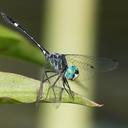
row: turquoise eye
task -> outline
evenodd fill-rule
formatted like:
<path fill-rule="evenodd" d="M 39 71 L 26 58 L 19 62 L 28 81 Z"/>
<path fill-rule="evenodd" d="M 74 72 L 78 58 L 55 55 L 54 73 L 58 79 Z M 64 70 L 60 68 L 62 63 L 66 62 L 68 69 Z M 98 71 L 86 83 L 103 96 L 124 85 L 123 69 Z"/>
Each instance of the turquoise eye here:
<path fill-rule="evenodd" d="M 75 74 L 79 74 L 79 70 L 75 70 Z"/>
<path fill-rule="evenodd" d="M 78 77 L 79 73 L 79 71 L 77 67 L 75 66 L 68 66 L 68 67 L 65 73 L 65 77 L 70 80 L 74 80 Z"/>

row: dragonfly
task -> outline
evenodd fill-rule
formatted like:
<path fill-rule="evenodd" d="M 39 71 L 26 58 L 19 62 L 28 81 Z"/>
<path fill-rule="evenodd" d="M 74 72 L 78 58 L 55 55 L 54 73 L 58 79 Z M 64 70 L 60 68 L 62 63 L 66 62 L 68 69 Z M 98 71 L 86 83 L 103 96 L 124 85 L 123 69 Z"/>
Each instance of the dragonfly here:
<path fill-rule="evenodd" d="M 40 87 L 38 92 L 36 101 L 39 102 L 42 98 L 44 83 L 46 83 L 46 82 L 50 85 L 47 91 L 47 93 L 46 98 L 49 94 L 49 93 L 51 89 L 53 93 L 56 100 L 56 93 L 54 88 L 59 84 L 62 88 L 60 92 L 59 99 L 60 101 L 64 90 L 65 91 L 66 91 L 69 96 L 73 98 L 74 97 L 73 92 L 69 84 L 69 81 L 73 81 L 73 82 L 77 81 L 81 82 L 86 80 L 86 78 L 88 78 L 92 77 L 95 72 L 106 72 L 114 70 L 117 66 L 118 65 L 118 61 L 114 59 L 101 57 L 98 58 L 94 56 L 89 56 L 77 54 L 63 54 L 50 52 L 37 42 L 31 34 L 22 26 L 16 21 L 9 16 L 2 12 L 0 12 L 1 15 L 5 22 L 12 26 L 18 30 L 23 34 L 29 39 L 30 39 L 33 44 L 35 44 L 36 47 L 40 49 L 41 53 L 43 54 L 46 61 L 50 66 L 49 68 L 44 68 L 42 77 Z"/>

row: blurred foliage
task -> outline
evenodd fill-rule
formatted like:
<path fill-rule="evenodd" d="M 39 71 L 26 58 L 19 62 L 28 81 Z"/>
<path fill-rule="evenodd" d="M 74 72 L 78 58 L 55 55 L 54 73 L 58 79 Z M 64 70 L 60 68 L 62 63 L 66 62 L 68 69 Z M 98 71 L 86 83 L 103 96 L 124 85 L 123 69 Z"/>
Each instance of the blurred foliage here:
<path fill-rule="evenodd" d="M 0 27 L 0 56 L 5 56 L 12 57 L 34 63 L 40 66 L 43 64 L 43 56 L 39 49 L 38 49 L 31 44 L 30 43 L 32 42 L 30 42 L 26 39 L 19 33 L 13 31 L 5 27 L 1 26 Z"/>

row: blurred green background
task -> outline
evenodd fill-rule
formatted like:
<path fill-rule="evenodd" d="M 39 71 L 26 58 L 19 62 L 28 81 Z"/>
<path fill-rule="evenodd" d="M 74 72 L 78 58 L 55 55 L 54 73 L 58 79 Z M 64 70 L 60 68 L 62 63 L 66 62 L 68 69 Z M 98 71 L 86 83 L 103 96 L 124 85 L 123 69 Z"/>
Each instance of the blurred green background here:
<path fill-rule="evenodd" d="M 126 76 L 128 75 L 128 67 L 127 69 L 128 62 L 127 57 L 128 53 L 127 49 L 128 45 L 128 35 L 127 37 L 128 31 L 128 11 L 127 4 L 128 6 L 128 1 L 114 0 L 113 1 L 109 0 L 105 1 L 106 0 L 98 0 L 98 13 L 97 32 L 98 52 L 99 56 L 115 58 L 120 62 L 119 66 L 117 70 L 103 74 L 99 74 L 97 83 L 96 88 L 96 99 L 104 103 L 104 107 L 98 109 L 94 109 L 95 117 L 95 124 L 94 128 L 128 128 L 128 101 L 127 103 L 128 95 L 127 91 L 128 89 L 128 85 L 127 87 L 128 80 Z M 45 28 L 45 18 L 43 22 L 42 18 L 46 16 L 45 9 L 46 8 L 45 3 L 47 1 L 35 0 L 29 0 L 25 1 L 25 0 L 20 1 L 12 0 L 0 0 L 0 10 L 15 18 L 27 28 L 28 28 L 40 43 L 42 39 L 41 35 L 45 34 L 42 28 Z M 31 104 L 27 105 L 9 105 L 0 105 L 0 127 L 11 128 L 11 127 L 16 128 L 24 127 L 25 128 L 35 128 L 37 119 L 37 113 L 34 105 Z M 37 65 L 10 58 L 0 57 L 0 71 L 7 71 L 21 74 L 32 77 L 38 79 L 40 78 L 39 72 L 40 68 Z M 47 45 L 47 39 L 44 39 L 43 45 L 46 47 Z M 0 22 L 2 22 L 1 18 Z M 44 22 L 44 24 L 41 23 Z"/>

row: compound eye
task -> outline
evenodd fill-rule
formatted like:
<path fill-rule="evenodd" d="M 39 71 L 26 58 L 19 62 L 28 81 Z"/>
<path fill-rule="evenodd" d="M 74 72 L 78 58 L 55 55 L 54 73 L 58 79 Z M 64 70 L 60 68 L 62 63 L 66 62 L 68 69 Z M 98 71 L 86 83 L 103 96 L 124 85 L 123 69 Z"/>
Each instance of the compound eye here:
<path fill-rule="evenodd" d="M 75 74 L 79 74 L 79 70 L 75 70 Z"/>
<path fill-rule="evenodd" d="M 72 76 L 73 80 L 75 78 L 75 74 L 73 74 Z"/>
<path fill-rule="evenodd" d="M 77 67 L 75 66 L 68 66 L 68 67 L 65 73 L 65 77 L 69 80 L 75 80 L 79 75 L 79 71 Z"/>
<path fill-rule="evenodd" d="M 72 80 L 74 80 L 80 75 L 76 74 L 73 74 L 73 76 Z"/>

